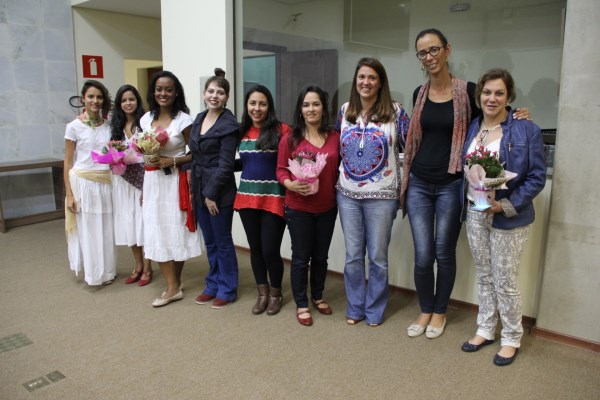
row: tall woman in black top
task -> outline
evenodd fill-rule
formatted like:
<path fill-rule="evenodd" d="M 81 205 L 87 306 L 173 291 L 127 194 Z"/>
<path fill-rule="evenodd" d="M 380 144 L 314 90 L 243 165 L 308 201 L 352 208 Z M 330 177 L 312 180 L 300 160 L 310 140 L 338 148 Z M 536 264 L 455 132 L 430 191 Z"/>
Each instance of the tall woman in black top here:
<path fill-rule="evenodd" d="M 460 216 L 462 204 L 460 193 L 462 174 L 461 153 L 467 130 L 472 119 L 481 113 L 475 103 L 475 84 L 458 79 L 449 71 L 448 60 L 451 54 L 451 46 L 445 36 L 438 29 L 427 29 L 418 34 L 415 43 L 418 58 L 421 62 L 421 68 L 428 76 L 427 82 L 415 90 L 413 114 L 406 139 L 401 194 L 401 202 L 404 215 L 408 214 L 414 245 L 415 258 L 414 277 L 421 310 L 421 314 L 407 330 L 408 336 L 415 337 L 424 334 L 432 340 L 442 334 L 446 324 L 446 311 L 456 276 L 456 246 L 461 227 Z M 434 274 L 433 263 L 437 264 L 437 280 Z M 524 109 L 522 115 L 528 116 L 528 112 Z"/>

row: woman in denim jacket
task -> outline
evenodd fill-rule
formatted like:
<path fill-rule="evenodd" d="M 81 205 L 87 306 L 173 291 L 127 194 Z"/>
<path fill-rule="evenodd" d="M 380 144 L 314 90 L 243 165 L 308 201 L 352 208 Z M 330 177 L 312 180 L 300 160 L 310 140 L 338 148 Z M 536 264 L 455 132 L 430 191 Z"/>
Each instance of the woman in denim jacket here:
<path fill-rule="evenodd" d="M 478 294 L 479 300 L 478 329 L 475 336 L 462 345 L 462 351 L 473 352 L 493 342 L 499 312 L 503 327 L 501 335 L 501 348 L 492 361 L 499 366 L 509 365 L 517 356 L 523 331 L 522 325 L 521 298 L 517 283 L 520 258 L 526 242 L 530 223 L 534 221 L 533 199 L 544 189 L 546 177 L 546 166 L 544 158 L 544 145 L 539 127 L 530 121 L 514 119 L 508 103 L 515 99 L 515 86 L 511 75 L 505 69 L 491 69 L 482 76 L 476 88 L 476 100 L 482 111 L 482 116 L 472 122 L 468 131 L 463 151 L 463 163 L 468 153 L 481 146 L 492 152 L 497 152 L 505 170 L 513 172 L 518 175 L 507 182 L 508 189 L 499 190 L 493 195 L 489 195 L 490 207 L 483 211 L 475 211 L 472 206 L 471 187 L 464 191 L 468 205 L 465 209 L 468 240 L 477 270 Z"/>

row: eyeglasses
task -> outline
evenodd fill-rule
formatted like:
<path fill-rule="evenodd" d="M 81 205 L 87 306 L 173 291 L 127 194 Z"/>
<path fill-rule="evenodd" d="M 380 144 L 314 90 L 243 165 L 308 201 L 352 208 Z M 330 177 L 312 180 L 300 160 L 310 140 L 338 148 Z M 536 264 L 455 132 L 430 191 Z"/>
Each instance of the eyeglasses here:
<path fill-rule="evenodd" d="M 434 57 L 437 56 L 442 48 L 446 49 L 446 46 L 433 46 L 428 49 L 430 50 L 422 50 L 416 53 L 416 55 L 419 59 L 424 60 L 426 59 L 428 54 L 429 54 Z"/>

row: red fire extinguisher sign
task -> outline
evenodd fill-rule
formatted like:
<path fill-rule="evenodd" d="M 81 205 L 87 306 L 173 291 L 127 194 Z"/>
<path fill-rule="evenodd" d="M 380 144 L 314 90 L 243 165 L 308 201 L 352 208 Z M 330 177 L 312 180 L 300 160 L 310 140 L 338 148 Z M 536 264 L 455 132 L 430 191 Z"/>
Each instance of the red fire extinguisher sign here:
<path fill-rule="evenodd" d="M 103 63 L 102 56 L 82 55 L 83 73 L 83 78 L 103 78 Z"/>

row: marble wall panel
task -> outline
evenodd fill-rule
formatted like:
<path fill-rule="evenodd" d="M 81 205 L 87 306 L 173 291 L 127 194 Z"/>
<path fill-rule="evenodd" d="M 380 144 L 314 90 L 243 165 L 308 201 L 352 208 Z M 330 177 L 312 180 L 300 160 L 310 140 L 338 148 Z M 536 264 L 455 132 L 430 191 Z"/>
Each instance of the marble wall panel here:
<path fill-rule="evenodd" d="M 35 159 L 51 156 L 51 143 L 48 126 L 46 125 L 35 125 L 23 126 L 23 125 L 19 127 L 20 145 L 20 156 L 22 160 Z"/>
<path fill-rule="evenodd" d="M 49 115 L 48 120 L 50 124 L 58 124 L 65 125 L 72 120 L 78 115 L 78 111 L 69 104 L 69 98 L 74 95 L 75 91 L 71 92 L 53 92 L 47 95 L 48 99 Z"/>
<path fill-rule="evenodd" d="M 0 93 L 9 92 L 13 92 L 14 88 L 13 64 L 10 59 L 6 57 L 0 56 Z"/>
<path fill-rule="evenodd" d="M 65 142 L 64 135 L 65 135 L 66 123 L 64 124 L 52 124 L 48 126 L 51 145 L 51 156 L 57 158 L 64 159 Z"/>
<path fill-rule="evenodd" d="M 16 91 L 20 92 L 41 93 L 46 92 L 46 83 L 45 64 L 37 60 L 15 60 L 14 65 L 14 72 Z"/>
<path fill-rule="evenodd" d="M 72 33 L 72 17 L 70 5 L 71 5 L 70 0 L 43 0 L 42 7 L 43 23 L 45 27 L 52 28 L 65 29 Z"/>
<path fill-rule="evenodd" d="M 46 125 L 48 122 L 48 104 L 46 96 L 42 94 L 20 93 L 16 93 L 17 109 L 17 118 L 19 126 L 36 125 Z"/>
<path fill-rule="evenodd" d="M 73 95 L 77 94 L 76 81 L 76 72 L 73 60 L 69 61 L 47 61 L 46 65 L 47 83 L 49 92 L 54 92 L 56 91 L 61 92 L 70 91 Z"/>
<path fill-rule="evenodd" d="M 8 24 L 4 23 L 0 21 L 0 57 L 5 57 L 9 58 L 12 57 L 11 44 L 11 38 L 9 29 Z"/>
<path fill-rule="evenodd" d="M 12 54 L 13 58 L 17 59 L 21 58 L 36 59 L 43 59 L 44 55 L 44 52 L 41 28 L 33 26 L 17 25 L 9 24 L 10 36 L 11 36 Z"/>
<path fill-rule="evenodd" d="M 4 91 L 0 93 L 0 126 L 17 126 L 17 103 L 15 93 L 10 91 Z"/>
<path fill-rule="evenodd" d="M 30 25 L 40 26 L 42 22 L 42 13 L 41 0 L 12 0 L 7 2 L 6 9 L 6 16 L 11 24 Z"/>
<path fill-rule="evenodd" d="M 0 147 L 0 162 L 5 162 L 16 161 L 20 159 L 19 151 L 20 147 L 20 142 L 18 133 L 18 129 L 16 125 L 4 126 L 0 125 L 0 141 L 3 143 Z"/>
<path fill-rule="evenodd" d="M 55 60 L 68 61 L 73 63 L 74 59 L 74 48 L 72 31 L 65 29 L 44 29 L 44 33 L 45 56 L 46 60 Z"/>

